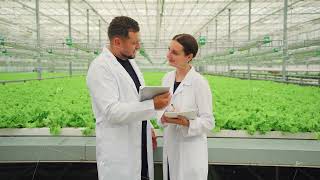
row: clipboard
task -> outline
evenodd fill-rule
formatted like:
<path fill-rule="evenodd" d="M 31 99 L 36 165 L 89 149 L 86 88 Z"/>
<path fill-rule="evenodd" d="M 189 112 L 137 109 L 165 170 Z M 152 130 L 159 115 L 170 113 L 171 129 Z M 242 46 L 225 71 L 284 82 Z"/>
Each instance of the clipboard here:
<path fill-rule="evenodd" d="M 182 116 L 186 117 L 188 120 L 194 120 L 196 117 L 196 111 L 182 111 L 180 112 L 165 112 L 164 115 L 165 116 L 169 118 L 177 118 L 179 115 Z"/>
<path fill-rule="evenodd" d="M 143 101 L 151 99 L 156 96 L 167 92 L 170 90 L 170 87 L 160 86 L 140 86 L 139 93 L 139 100 L 140 102 Z"/>

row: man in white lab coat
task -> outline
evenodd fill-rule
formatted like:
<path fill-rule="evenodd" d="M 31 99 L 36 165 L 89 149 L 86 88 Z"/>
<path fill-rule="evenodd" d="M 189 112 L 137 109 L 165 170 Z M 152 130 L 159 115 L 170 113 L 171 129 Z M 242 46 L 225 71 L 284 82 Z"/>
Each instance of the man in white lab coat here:
<path fill-rule="evenodd" d="M 169 92 L 158 96 L 150 100 L 139 102 L 138 97 L 138 87 L 144 85 L 144 81 L 143 76 L 134 60 L 136 52 L 140 47 L 139 26 L 136 21 L 128 17 L 120 16 L 113 19 L 110 24 L 108 30 L 108 35 L 110 42 L 110 46 L 103 49 L 102 53 L 91 63 L 87 76 L 87 84 L 91 95 L 93 110 L 96 120 L 96 154 L 99 180 L 134 180 L 153 179 L 153 156 L 152 141 L 153 143 L 152 134 L 153 130 L 149 120 L 155 116 L 155 110 L 165 108 L 170 101 L 171 97 Z"/>

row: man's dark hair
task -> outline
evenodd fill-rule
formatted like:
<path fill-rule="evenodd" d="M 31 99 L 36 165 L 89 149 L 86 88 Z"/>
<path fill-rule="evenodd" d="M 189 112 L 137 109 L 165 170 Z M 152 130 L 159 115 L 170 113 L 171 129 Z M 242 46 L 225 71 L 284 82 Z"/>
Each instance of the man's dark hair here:
<path fill-rule="evenodd" d="M 179 34 L 175 36 L 171 39 L 176 41 L 183 46 L 183 50 L 185 54 L 186 55 L 193 54 L 193 59 L 196 55 L 198 50 L 198 45 L 196 40 L 192 35 L 188 34 Z"/>
<path fill-rule="evenodd" d="M 108 29 L 108 34 L 109 40 L 110 40 L 117 36 L 119 37 L 128 38 L 128 33 L 131 32 L 139 32 L 140 30 L 138 22 L 131 18 L 126 16 L 120 16 L 116 17 L 111 21 L 109 26 Z"/>

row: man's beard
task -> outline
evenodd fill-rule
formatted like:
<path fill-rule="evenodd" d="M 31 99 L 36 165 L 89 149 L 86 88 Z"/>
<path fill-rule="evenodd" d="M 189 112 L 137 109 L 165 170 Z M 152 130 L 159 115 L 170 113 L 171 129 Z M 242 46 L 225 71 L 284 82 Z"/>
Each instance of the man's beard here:
<path fill-rule="evenodd" d="M 127 59 L 134 59 L 135 57 L 135 55 L 127 55 L 123 53 L 121 53 L 121 56 Z"/>

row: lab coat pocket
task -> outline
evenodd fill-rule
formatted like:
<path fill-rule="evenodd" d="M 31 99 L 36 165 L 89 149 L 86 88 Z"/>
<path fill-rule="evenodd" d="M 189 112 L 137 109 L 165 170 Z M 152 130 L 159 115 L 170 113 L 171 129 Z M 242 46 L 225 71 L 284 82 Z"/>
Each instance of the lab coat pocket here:
<path fill-rule="evenodd" d="M 201 180 L 205 177 L 206 177 L 208 165 L 207 153 L 207 144 L 202 138 L 198 137 L 196 137 L 191 138 L 185 138 L 188 140 L 184 141 L 184 146 L 182 151 L 183 155 L 184 164 L 184 168 L 183 173 L 184 171 L 184 176 L 188 179 L 197 179 Z"/>
<path fill-rule="evenodd" d="M 114 159 L 118 158 L 118 160 L 123 160 L 127 158 L 128 150 L 128 139 L 129 141 L 128 134 L 128 126 L 121 126 L 123 127 L 111 128 L 106 128 L 102 133 L 102 138 L 99 139 L 100 143 L 99 144 L 104 147 L 101 148 L 104 149 L 108 149 L 108 153 L 101 155 L 112 159 Z"/>

